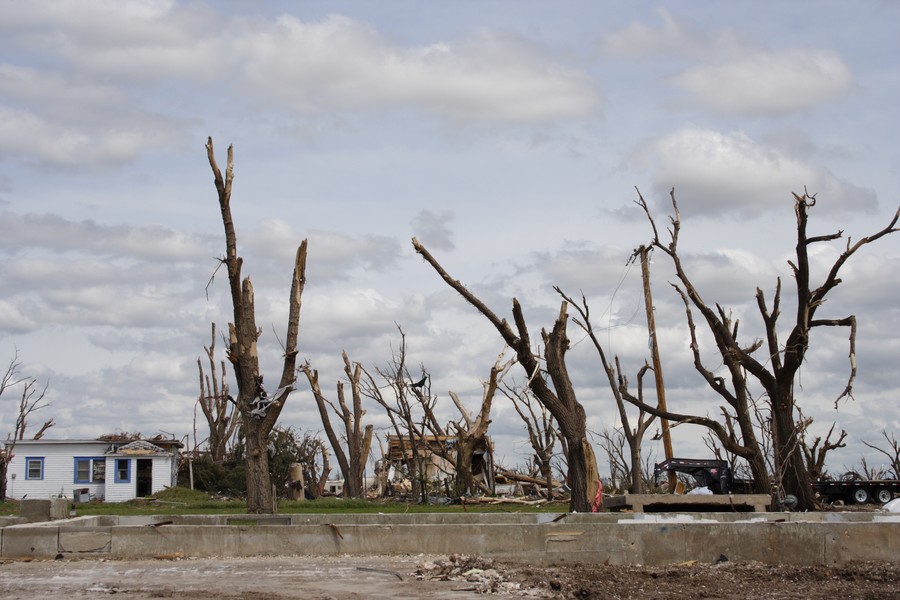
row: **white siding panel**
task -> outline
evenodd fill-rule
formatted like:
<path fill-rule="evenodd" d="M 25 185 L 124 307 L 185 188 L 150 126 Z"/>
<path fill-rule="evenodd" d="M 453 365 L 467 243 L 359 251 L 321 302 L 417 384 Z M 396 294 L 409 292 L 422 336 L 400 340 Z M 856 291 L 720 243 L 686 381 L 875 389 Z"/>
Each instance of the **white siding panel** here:
<path fill-rule="evenodd" d="M 103 499 L 104 493 L 104 483 L 75 483 L 75 457 L 102 457 L 109 444 L 97 442 L 86 442 L 66 444 L 52 443 L 31 443 L 25 444 L 17 444 L 13 451 L 14 456 L 9 465 L 7 493 L 12 498 L 21 499 L 26 496 L 30 498 L 43 498 L 60 497 L 73 498 L 74 490 L 88 488 L 92 496 Z M 26 479 L 26 458 L 44 458 L 43 478 L 39 480 Z M 12 474 L 16 475 L 14 480 Z"/>
<path fill-rule="evenodd" d="M 107 457 L 106 468 L 107 473 L 106 490 L 106 502 L 121 502 L 131 500 L 136 497 L 136 482 L 135 469 L 136 467 L 134 458 L 126 458 L 111 456 Z M 116 483 L 116 461 L 121 459 L 130 461 L 129 476 L 129 482 Z"/>
<path fill-rule="evenodd" d="M 172 478 L 172 462 L 170 457 L 156 457 L 153 461 L 152 484 L 152 493 L 155 494 L 162 491 L 167 487 L 171 486 Z"/>

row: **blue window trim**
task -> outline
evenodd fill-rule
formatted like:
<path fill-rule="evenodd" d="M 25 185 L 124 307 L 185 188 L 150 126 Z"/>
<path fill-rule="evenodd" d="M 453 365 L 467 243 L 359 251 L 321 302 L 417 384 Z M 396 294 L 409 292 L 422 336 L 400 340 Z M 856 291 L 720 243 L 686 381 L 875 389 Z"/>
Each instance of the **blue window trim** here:
<path fill-rule="evenodd" d="M 93 483 L 94 467 L 94 461 L 105 461 L 105 457 L 74 457 L 74 462 L 73 469 L 74 467 L 73 482 L 76 483 Z M 89 465 L 88 479 L 78 479 L 78 468 L 79 462 L 82 462 L 87 461 Z"/>
<path fill-rule="evenodd" d="M 44 457 L 25 457 L 25 480 L 44 480 Z M 33 461 L 38 461 L 40 465 L 40 477 L 30 477 L 30 463 Z"/>
<path fill-rule="evenodd" d="M 130 483 L 131 465 L 131 459 L 116 458 L 114 461 L 114 468 L 115 474 L 114 473 L 115 480 L 114 478 L 115 483 Z M 119 467 L 120 461 L 125 461 L 127 466 L 126 471 L 126 478 L 120 478 L 120 469 Z"/>

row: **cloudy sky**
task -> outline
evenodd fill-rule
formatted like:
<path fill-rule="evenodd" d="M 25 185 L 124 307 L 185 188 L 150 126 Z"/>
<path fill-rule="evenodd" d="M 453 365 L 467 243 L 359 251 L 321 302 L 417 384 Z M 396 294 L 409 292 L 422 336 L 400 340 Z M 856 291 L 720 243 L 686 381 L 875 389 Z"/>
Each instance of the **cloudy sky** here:
<path fill-rule="evenodd" d="M 674 186 L 682 216 L 681 253 L 703 296 L 739 316 L 748 342 L 761 331 L 752 293 L 760 285 L 771 299 L 779 275 L 790 305 L 794 216 L 791 192 L 816 192 L 810 233 L 843 232 L 854 240 L 884 227 L 898 207 L 900 95 L 900 5 L 889 1 L 699 2 L 366 1 L 251 2 L 92 0 L 41 2 L 0 2 L 0 357 L 19 355 L 24 373 L 48 383 L 55 437 L 90 437 L 114 431 L 191 435 L 198 387 L 197 363 L 214 321 L 224 330 L 231 313 L 225 273 L 215 271 L 225 241 L 204 143 L 212 135 L 222 165 L 228 144 L 235 145 L 234 213 L 245 271 L 255 286 L 265 374 L 276 382 L 294 251 L 302 239 L 309 238 L 308 284 L 304 296 L 299 354 L 317 368 L 326 391 L 341 377 L 341 351 L 370 368 L 387 363 L 404 330 L 412 367 L 426 366 L 446 417 L 454 414 L 446 392 L 454 390 L 473 407 L 501 344 L 500 336 L 412 252 L 412 235 L 499 314 L 507 317 L 513 296 L 521 300 L 535 338 L 560 308 L 551 286 L 587 296 L 609 354 L 619 354 L 632 378 L 649 354 L 639 271 L 627 258 L 651 233 L 635 202 L 637 186 L 664 225 Z M 878 442 L 880 431 L 900 432 L 898 395 L 900 234 L 855 255 L 820 317 L 858 317 L 856 398 L 833 409 L 848 372 L 847 331 L 817 332 L 796 391 L 818 434 L 835 422 L 849 432 L 847 447 L 829 463 L 836 472 L 864 457 L 883 463 L 862 441 Z M 650 267 L 669 408 L 717 416 L 720 403 L 692 369 L 683 308 L 670 286 L 671 265 L 658 253 Z M 612 399 L 589 345 L 572 325 L 571 372 L 594 432 L 617 425 Z M 525 450 L 523 429 L 510 405 L 498 401 L 492 426 L 500 460 L 513 467 Z M 319 431 L 320 426 L 303 379 L 283 412 L 282 424 Z M 675 454 L 703 456 L 702 431 L 685 426 L 675 430 Z M 814 280 L 818 280 L 843 247 L 843 242 L 814 248 Z M 3 397 L 0 430 L 12 430 L 15 396 Z"/>

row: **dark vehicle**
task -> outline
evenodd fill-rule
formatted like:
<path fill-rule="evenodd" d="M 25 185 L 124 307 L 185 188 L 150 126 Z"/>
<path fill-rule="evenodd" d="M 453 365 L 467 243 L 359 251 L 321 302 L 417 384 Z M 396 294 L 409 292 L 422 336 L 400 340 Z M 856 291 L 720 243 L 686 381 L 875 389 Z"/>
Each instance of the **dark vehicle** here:
<path fill-rule="evenodd" d="M 752 493 L 753 484 L 752 480 L 735 478 L 732 469 L 727 461 L 714 459 L 701 459 L 671 458 L 655 465 L 654 480 L 658 480 L 660 474 L 665 472 L 672 471 L 679 473 L 684 473 L 692 476 L 699 487 L 706 487 L 714 494 L 737 494 Z"/>
<path fill-rule="evenodd" d="M 900 480 L 877 480 L 847 479 L 845 480 L 819 480 L 812 483 L 813 488 L 824 502 L 832 502 L 839 500 L 854 504 L 865 504 L 870 502 L 880 504 L 884 504 L 892 500 L 896 495 L 900 494 Z"/>
<path fill-rule="evenodd" d="M 753 480 L 735 478 L 728 462 L 723 460 L 672 458 L 657 464 L 654 473 L 654 479 L 658 480 L 660 474 L 669 471 L 691 475 L 699 486 L 706 487 L 715 494 L 740 494 L 753 492 Z M 817 480 L 812 482 L 812 487 L 823 502 L 830 503 L 840 500 L 848 503 L 857 504 L 875 503 L 884 504 L 900 494 L 900 480 L 875 480 L 847 479 L 845 480 Z"/>

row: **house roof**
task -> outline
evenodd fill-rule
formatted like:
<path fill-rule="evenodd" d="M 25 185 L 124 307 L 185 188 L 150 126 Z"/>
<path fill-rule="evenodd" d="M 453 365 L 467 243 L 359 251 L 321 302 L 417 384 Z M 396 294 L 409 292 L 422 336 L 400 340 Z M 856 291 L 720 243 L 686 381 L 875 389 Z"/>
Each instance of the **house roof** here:
<path fill-rule="evenodd" d="M 114 439 L 110 437 L 104 437 L 97 439 L 48 439 L 44 438 L 37 440 L 30 439 L 24 440 L 8 440 L 3 444 L 7 447 L 11 445 L 19 446 L 42 445 L 94 445 L 100 447 L 104 447 L 117 446 L 120 450 L 125 447 L 138 442 L 142 442 L 154 447 L 159 451 L 167 453 L 167 449 L 179 449 L 183 446 L 178 440 L 172 439 L 162 439 L 159 435 L 148 441 L 140 440 Z"/>
<path fill-rule="evenodd" d="M 111 443 L 105 440 L 91 439 L 47 439 L 43 438 L 38 440 L 29 439 L 21 440 L 8 440 L 3 443 L 7 446 L 12 445 L 19 446 L 23 446 L 44 444 L 59 445 L 90 444 L 101 446 L 107 446 Z"/>
<path fill-rule="evenodd" d="M 165 455 L 169 454 L 166 450 L 149 442 L 142 440 L 138 440 L 119 447 L 116 449 L 107 453 L 108 455 L 123 456 L 142 456 Z"/>

